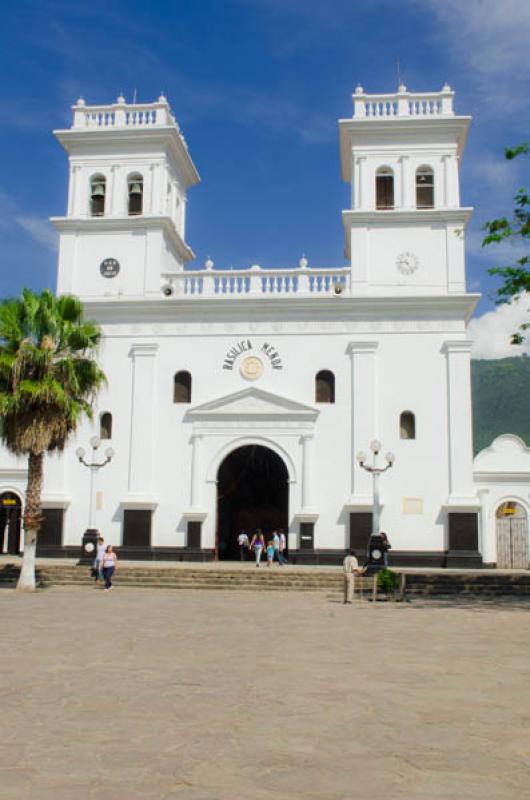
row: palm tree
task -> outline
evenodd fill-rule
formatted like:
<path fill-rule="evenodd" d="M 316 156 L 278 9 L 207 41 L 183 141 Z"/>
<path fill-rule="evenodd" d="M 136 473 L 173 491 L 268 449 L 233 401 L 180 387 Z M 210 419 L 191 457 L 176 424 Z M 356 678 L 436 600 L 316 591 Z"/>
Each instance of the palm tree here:
<path fill-rule="evenodd" d="M 83 306 L 76 297 L 65 295 L 56 298 L 48 289 L 37 295 L 25 288 L 20 299 L 7 299 L 0 303 L 0 402 L 1 440 L 15 455 L 28 455 L 28 474 L 24 517 L 24 551 L 22 567 L 17 589 L 35 590 L 35 558 L 37 537 L 41 522 L 41 495 L 43 479 L 44 453 L 63 449 L 68 438 L 84 415 L 92 417 L 91 405 L 97 391 L 106 378 L 94 358 L 101 335 L 98 324 L 83 320 Z"/>

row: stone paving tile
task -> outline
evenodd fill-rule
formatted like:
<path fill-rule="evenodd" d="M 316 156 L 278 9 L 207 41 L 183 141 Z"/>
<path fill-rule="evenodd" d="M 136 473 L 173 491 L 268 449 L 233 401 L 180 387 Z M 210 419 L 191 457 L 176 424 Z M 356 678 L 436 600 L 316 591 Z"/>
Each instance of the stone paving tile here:
<path fill-rule="evenodd" d="M 2 591 L 2 645 L 0 649 L 0 800 L 27 800 L 264 800 L 508 800 L 528 797 L 530 784 L 529 603 L 458 603 L 454 601 L 342 606 L 333 595 L 284 592 L 181 591 L 122 588 L 111 593 L 96 592 L 90 587 L 59 587 L 30 595 Z"/>

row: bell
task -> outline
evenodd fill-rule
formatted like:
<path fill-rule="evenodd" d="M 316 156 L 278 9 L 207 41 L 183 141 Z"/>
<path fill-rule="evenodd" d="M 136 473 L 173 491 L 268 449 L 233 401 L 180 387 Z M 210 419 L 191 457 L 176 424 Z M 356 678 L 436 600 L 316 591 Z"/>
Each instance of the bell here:
<path fill-rule="evenodd" d="M 129 193 L 131 195 L 142 195 L 142 184 L 139 182 L 134 182 L 130 184 Z"/>
<path fill-rule="evenodd" d="M 105 195 L 105 185 L 102 183 L 95 183 L 92 187 L 92 195 L 90 195 L 94 198 L 99 197 L 104 197 Z"/>

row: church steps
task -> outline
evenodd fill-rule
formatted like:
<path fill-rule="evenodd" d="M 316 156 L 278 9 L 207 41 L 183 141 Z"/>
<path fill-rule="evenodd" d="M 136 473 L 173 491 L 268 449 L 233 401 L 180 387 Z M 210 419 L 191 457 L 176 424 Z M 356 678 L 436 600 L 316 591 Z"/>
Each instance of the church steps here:
<path fill-rule="evenodd" d="M 263 568 L 259 570 L 245 569 L 233 569 L 159 568 L 147 568 L 126 566 L 118 570 L 115 580 L 117 586 L 156 588 L 251 591 L 324 591 L 341 593 L 342 587 L 342 573 L 338 570 L 320 571 L 312 570 L 295 571 Z M 407 597 L 493 597 L 508 596 L 517 597 L 530 596 L 530 573 L 499 573 L 492 571 L 484 571 L 480 573 L 407 573 Z M 38 566 L 37 571 L 38 584 L 43 588 L 51 586 L 94 586 L 88 566 L 62 565 Z M 0 567 L 0 586 L 14 586 L 19 572 L 19 564 L 5 564 Z"/>

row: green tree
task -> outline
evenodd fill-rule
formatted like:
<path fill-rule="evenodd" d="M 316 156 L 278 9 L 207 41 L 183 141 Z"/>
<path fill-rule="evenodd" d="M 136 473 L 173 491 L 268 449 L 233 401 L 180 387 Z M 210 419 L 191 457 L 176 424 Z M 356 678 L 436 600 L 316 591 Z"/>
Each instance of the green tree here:
<path fill-rule="evenodd" d="M 487 233 L 483 241 L 483 247 L 492 243 L 508 242 L 523 246 L 523 255 L 511 265 L 493 268 L 488 271 L 491 275 L 499 275 L 504 281 L 497 291 L 497 303 L 504 303 L 530 292 L 530 257 L 525 249 L 530 239 L 530 195 L 527 190 L 521 187 L 514 197 L 514 212 L 511 220 L 503 217 L 485 223 L 484 229 Z M 530 143 L 524 143 L 514 148 L 505 148 L 505 158 L 510 160 L 520 155 L 528 155 L 530 151 Z M 524 340 L 523 332 L 530 328 L 530 322 L 520 326 L 520 330 L 513 333 L 511 339 L 512 344 L 521 344 Z"/>
<path fill-rule="evenodd" d="M 84 320 L 82 304 L 73 296 L 55 296 L 48 290 L 36 294 L 25 288 L 20 298 L 4 300 L 0 305 L 0 399 L 1 439 L 12 453 L 28 456 L 28 476 L 23 520 L 24 530 L 24 556 L 17 589 L 35 590 L 35 558 L 37 538 L 41 522 L 41 499 L 44 453 L 63 449 L 68 438 L 84 415 L 91 417 L 91 404 L 105 377 L 95 358 L 101 335 L 99 327 L 95 323 Z"/>

